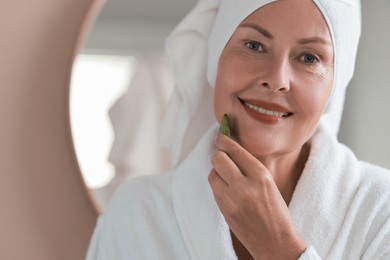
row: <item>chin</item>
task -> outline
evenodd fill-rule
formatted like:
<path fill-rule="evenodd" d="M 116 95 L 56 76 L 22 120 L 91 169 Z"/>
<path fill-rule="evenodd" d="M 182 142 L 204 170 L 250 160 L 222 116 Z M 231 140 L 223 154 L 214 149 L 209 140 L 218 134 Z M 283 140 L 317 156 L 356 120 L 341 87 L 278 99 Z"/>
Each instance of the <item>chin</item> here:
<path fill-rule="evenodd" d="M 278 153 L 280 152 L 275 142 L 271 139 L 266 138 L 262 137 L 254 137 L 248 136 L 242 137 L 238 136 L 238 140 L 239 144 L 254 156 L 258 158 L 261 157 L 268 156 L 272 154 Z M 264 139 L 268 139 L 269 140 L 264 140 Z"/>

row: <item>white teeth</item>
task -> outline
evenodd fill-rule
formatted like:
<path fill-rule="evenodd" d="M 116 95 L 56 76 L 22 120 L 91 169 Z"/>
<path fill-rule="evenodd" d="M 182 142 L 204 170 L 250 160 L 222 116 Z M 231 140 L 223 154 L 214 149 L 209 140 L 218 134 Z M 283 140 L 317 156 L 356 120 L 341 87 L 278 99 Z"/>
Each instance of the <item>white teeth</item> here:
<path fill-rule="evenodd" d="M 253 110 L 257 111 L 264 114 L 274 116 L 281 117 L 285 117 L 289 115 L 289 113 L 278 112 L 274 111 L 267 110 L 248 103 L 246 102 L 244 102 L 246 106 Z"/>

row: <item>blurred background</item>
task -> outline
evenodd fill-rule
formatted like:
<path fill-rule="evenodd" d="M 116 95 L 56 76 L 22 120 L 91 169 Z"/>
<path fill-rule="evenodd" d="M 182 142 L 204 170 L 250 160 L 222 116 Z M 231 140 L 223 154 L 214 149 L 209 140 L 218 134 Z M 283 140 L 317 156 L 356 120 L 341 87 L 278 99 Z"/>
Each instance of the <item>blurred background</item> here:
<path fill-rule="evenodd" d="M 164 55 L 164 39 L 195 4 L 196 0 L 109 0 L 103 8 L 74 64 L 71 88 L 71 120 L 73 137 L 79 162 L 85 181 L 103 208 L 118 185 L 127 179 L 136 176 L 170 170 L 169 154 L 157 145 L 158 128 L 162 113 L 173 87 L 172 73 Z M 340 141 L 352 148 L 358 158 L 390 169 L 390 137 L 390 120 L 386 113 L 390 110 L 390 47 L 390 33 L 388 29 L 390 22 L 390 1 L 386 0 L 367 1 L 362 1 L 363 27 L 355 74 L 348 91 L 342 125 L 339 136 Z"/>

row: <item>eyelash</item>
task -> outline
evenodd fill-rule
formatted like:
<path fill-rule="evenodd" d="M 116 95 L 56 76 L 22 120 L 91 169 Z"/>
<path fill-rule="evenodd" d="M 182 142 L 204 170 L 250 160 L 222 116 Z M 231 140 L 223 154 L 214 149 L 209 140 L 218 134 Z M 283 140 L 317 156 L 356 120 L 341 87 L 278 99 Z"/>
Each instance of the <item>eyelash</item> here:
<path fill-rule="evenodd" d="M 303 62 L 309 65 L 312 65 L 316 63 L 320 62 L 320 60 L 316 55 L 309 53 L 303 53 L 302 57 L 301 55 L 299 59 Z M 313 62 L 306 62 L 300 58 L 304 58 L 306 56 L 311 56 L 315 59 L 314 60 Z"/>
<path fill-rule="evenodd" d="M 263 46 L 260 42 L 254 41 L 247 41 L 246 43 L 245 41 L 245 46 L 252 51 L 259 52 L 264 51 L 264 47 Z M 250 47 L 250 45 L 257 45 L 259 49 L 255 49 Z"/>
<path fill-rule="evenodd" d="M 318 56 L 311 53 L 303 53 L 302 56 L 299 57 L 299 60 L 306 64 L 310 66 L 315 64 L 319 62 L 320 62 L 320 58 L 318 58 Z M 263 45 L 259 42 L 255 41 L 246 41 L 245 43 L 245 47 L 252 51 L 257 52 L 261 52 L 265 51 L 265 49 Z M 306 56 L 311 56 L 315 59 L 314 60 L 313 62 L 305 62 L 305 61 L 301 59 L 305 57 Z M 250 45 L 256 45 L 257 47 L 257 49 L 250 47 Z"/>

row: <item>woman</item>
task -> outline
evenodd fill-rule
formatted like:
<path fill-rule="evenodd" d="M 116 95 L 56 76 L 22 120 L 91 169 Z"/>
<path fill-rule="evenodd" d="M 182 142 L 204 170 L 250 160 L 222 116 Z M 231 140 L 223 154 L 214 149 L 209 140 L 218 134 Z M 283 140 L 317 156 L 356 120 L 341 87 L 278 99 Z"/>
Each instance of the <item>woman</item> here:
<path fill-rule="evenodd" d="M 119 189 L 98 224 L 89 248 L 88 259 L 237 259 L 361 259 L 390 259 L 390 173 L 386 170 L 358 161 L 350 150 L 337 142 L 336 136 L 346 87 L 352 75 L 360 29 L 360 6 L 356 0 L 321 1 L 301 0 L 260 1 L 256 0 L 225 0 L 221 3 L 212 0 L 199 3 L 168 40 L 168 48 L 177 47 L 171 54 L 177 67 L 178 89 L 176 99 L 184 102 L 178 111 L 177 103 L 173 102 L 166 118 L 165 137 L 171 144 L 178 165 L 172 173 L 134 180 Z M 214 113 L 219 122 L 224 114 L 229 114 L 233 139 L 218 134 L 218 125 L 213 123 L 187 156 L 184 150 L 191 146 L 187 136 L 191 136 L 191 121 L 200 122 L 203 115 L 195 113 L 207 96 L 207 84 L 214 86 Z M 205 81 L 206 67 L 201 44 L 209 37 L 207 72 L 208 84 Z M 195 59 L 183 59 L 186 48 L 193 53 Z M 169 124 L 176 128 L 176 134 L 167 137 Z M 183 66 L 182 60 L 188 61 L 188 66 Z"/>

